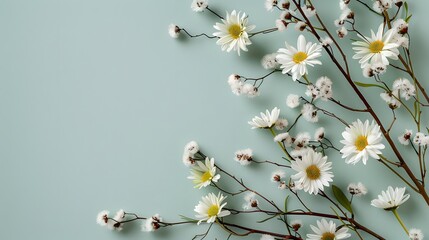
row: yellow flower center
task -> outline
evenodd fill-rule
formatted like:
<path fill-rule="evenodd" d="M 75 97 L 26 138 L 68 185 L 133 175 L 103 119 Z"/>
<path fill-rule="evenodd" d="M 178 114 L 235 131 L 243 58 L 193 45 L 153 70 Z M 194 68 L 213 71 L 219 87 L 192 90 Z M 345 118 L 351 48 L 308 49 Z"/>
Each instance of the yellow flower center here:
<path fill-rule="evenodd" d="M 212 173 L 211 175 L 210 171 L 206 171 L 201 177 L 201 182 L 205 182 L 211 180 L 212 178 Z"/>
<path fill-rule="evenodd" d="M 383 50 L 384 46 L 384 43 L 382 41 L 378 40 L 371 42 L 369 46 L 369 49 L 371 53 L 379 53 Z"/>
<path fill-rule="evenodd" d="M 234 39 L 236 39 L 240 38 L 240 37 L 242 33 L 242 29 L 241 25 L 237 24 L 233 24 L 229 26 L 228 31 L 229 35 Z"/>
<path fill-rule="evenodd" d="M 330 232 L 327 232 L 323 233 L 323 234 L 321 238 L 321 240 L 334 240 L 335 238 L 335 234 L 334 234 Z"/>
<path fill-rule="evenodd" d="M 298 52 L 294 54 L 293 57 L 293 61 L 298 64 L 302 62 L 307 59 L 308 55 L 304 52 Z"/>
<path fill-rule="evenodd" d="M 365 136 L 361 135 L 357 137 L 355 142 L 355 146 L 357 150 L 362 151 L 368 144 L 367 137 Z"/>
<path fill-rule="evenodd" d="M 307 177 L 311 180 L 315 180 L 319 179 L 319 178 L 321 174 L 320 175 L 320 170 L 317 166 L 313 164 L 308 167 L 307 167 L 306 171 Z"/>
<path fill-rule="evenodd" d="M 219 211 L 219 206 L 217 205 L 212 205 L 207 211 L 207 213 L 208 217 L 212 217 L 217 216 L 217 215 Z"/>

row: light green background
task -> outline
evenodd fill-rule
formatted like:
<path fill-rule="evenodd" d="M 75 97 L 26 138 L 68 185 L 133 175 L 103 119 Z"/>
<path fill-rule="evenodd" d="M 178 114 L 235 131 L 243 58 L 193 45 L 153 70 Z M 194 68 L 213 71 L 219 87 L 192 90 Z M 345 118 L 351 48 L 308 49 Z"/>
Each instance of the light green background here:
<path fill-rule="evenodd" d="M 229 74 L 237 73 L 249 76 L 261 76 L 267 72 L 258 65 L 260 57 L 282 47 L 284 39 L 295 43 L 297 32 L 293 30 L 255 38 L 249 52 L 240 57 L 222 52 L 212 39 L 170 39 L 166 27 L 173 22 L 185 27 L 193 33 L 213 32 L 212 24 L 218 19 L 208 13 L 194 14 L 189 7 L 191 1 L 101 0 L 1 0 L 0 8 L 0 239 L 116 239 L 191 239 L 195 234 L 202 233 L 207 226 L 165 229 L 154 234 L 142 233 L 138 224 L 132 224 L 122 233 L 112 232 L 95 224 L 95 217 L 100 210 L 109 209 L 112 213 L 121 208 L 147 216 L 158 212 L 168 221 L 179 220 L 178 214 L 193 216 L 193 207 L 208 190 L 194 190 L 190 181 L 186 179 L 189 170 L 181 164 L 182 146 L 191 140 L 197 140 L 206 154 L 215 157 L 219 164 L 245 180 L 253 187 L 281 204 L 286 195 L 269 182 L 269 177 L 274 168 L 267 166 L 241 168 L 232 159 L 235 150 L 248 147 L 253 148 L 257 159 L 279 160 L 282 154 L 266 132 L 249 129 L 247 121 L 264 109 L 279 106 L 283 116 L 291 120 L 298 113 L 285 107 L 285 98 L 291 92 L 303 93 L 303 89 L 280 74 L 266 80 L 259 98 L 251 99 L 233 96 L 226 81 Z M 334 162 L 335 184 L 345 188 L 349 182 L 362 181 L 369 189 L 368 195 L 353 202 L 358 211 L 357 219 L 389 239 L 405 239 L 404 234 L 391 214 L 369 206 L 370 200 L 389 185 L 404 186 L 393 175 L 374 161 L 365 166 L 358 164 L 354 166 L 346 165 L 339 155 L 332 153 L 329 159 Z M 426 45 L 428 16 L 424 10 L 429 6 L 425 1 L 413 1 L 410 5 L 414 13 L 412 29 L 416 71 L 426 86 L 428 49 Z M 278 13 L 266 13 L 262 1 L 234 0 L 213 1 L 210 5 L 219 12 L 236 9 L 250 14 L 250 21 L 260 29 L 272 27 Z M 427 228 L 429 210 L 418 196 L 414 195 L 399 211 L 409 227 Z M 352 98 L 347 99 L 348 92 L 342 78 L 336 79 L 338 73 L 330 63 L 312 70 L 314 78 L 324 74 L 334 79 L 334 96 L 344 97 L 346 103 L 360 105 Z M 311 130 L 320 125 L 328 125 L 328 136 L 338 144 L 343 126 L 321 115 L 321 122 L 313 126 L 301 121 L 300 128 Z M 319 1 L 320 11 L 331 22 L 340 13 L 336 1 Z M 368 15 L 358 24 L 368 29 L 377 27 Z M 328 207 L 320 202 L 318 197 L 310 196 L 306 200 L 329 212 Z M 343 116 L 349 121 L 367 116 L 344 112 Z M 285 233 L 280 223 L 264 225 L 274 231 Z M 225 235 L 216 229 L 209 239 L 224 239 Z M 241 207 L 240 197 L 234 201 L 230 200 L 228 206 Z M 365 92 L 378 102 L 378 91 Z M 243 224 L 252 224 L 248 218 L 235 218 Z M 354 72 L 360 77 L 359 65 L 353 63 Z M 306 223 L 315 224 L 316 218 L 304 219 Z M 360 6 L 356 13 L 363 13 Z M 256 236 L 247 239 L 260 239 Z"/>

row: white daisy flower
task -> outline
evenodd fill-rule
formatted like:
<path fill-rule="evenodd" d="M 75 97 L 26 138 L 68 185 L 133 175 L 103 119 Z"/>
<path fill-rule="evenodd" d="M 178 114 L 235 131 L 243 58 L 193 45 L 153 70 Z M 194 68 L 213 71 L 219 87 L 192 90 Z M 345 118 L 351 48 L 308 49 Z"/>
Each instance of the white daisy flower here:
<path fill-rule="evenodd" d="M 170 24 L 168 29 L 169 35 L 173 38 L 178 38 L 180 34 L 180 30 L 181 30 L 178 26 L 174 24 Z"/>
<path fill-rule="evenodd" d="M 197 184 L 193 187 L 200 189 L 207 186 L 212 182 L 216 182 L 219 180 L 220 176 L 219 174 L 216 174 L 216 169 L 214 161 L 214 158 L 208 159 L 210 158 L 206 157 L 205 162 L 197 161 L 197 165 L 193 166 L 191 170 L 191 176 L 188 176 L 188 180 L 189 179 L 193 180 L 194 184 Z"/>
<path fill-rule="evenodd" d="M 243 205 L 243 209 L 248 210 L 248 209 L 257 208 L 259 204 L 258 199 L 257 201 L 256 194 L 253 192 L 248 192 L 244 197 L 245 203 Z"/>
<path fill-rule="evenodd" d="M 338 231 L 336 225 L 333 221 L 329 221 L 329 222 L 325 219 L 321 219 L 321 221 L 317 220 L 317 227 L 312 225 L 310 225 L 311 229 L 313 230 L 314 234 L 307 234 L 307 240 L 337 240 L 346 239 L 350 237 L 351 235 L 348 231 L 348 227 L 341 227 Z"/>
<path fill-rule="evenodd" d="M 347 188 L 348 192 L 352 195 L 357 196 L 361 196 L 366 194 L 367 193 L 367 189 L 363 184 L 359 182 L 360 183 L 354 184 L 356 183 L 350 183 Z"/>
<path fill-rule="evenodd" d="M 252 127 L 252 129 L 259 128 L 271 128 L 275 123 L 278 119 L 280 112 L 280 111 L 276 106 L 270 113 L 267 109 L 265 114 L 261 112 L 261 114 L 260 112 L 261 117 L 256 116 L 252 119 L 253 120 L 248 122 Z"/>
<path fill-rule="evenodd" d="M 191 9 L 196 12 L 201 12 L 205 10 L 208 6 L 208 0 L 194 0 L 191 4 Z"/>
<path fill-rule="evenodd" d="M 371 37 L 369 37 L 358 35 L 364 41 L 356 41 L 351 44 L 358 46 L 353 48 L 356 52 L 352 59 L 360 59 L 359 62 L 361 64 L 361 68 L 368 64 L 372 64 L 376 62 L 379 62 L 386 66 L 390 64 L 388 58 L 393 60 L 397 60 L 399 55 L 398 44 L 391 41 L 393 36 L 395 35 L 395 30 L 393 29 L 388 30 L 387 32 L 383 34 L 384 27 L 382 23 L 379 28 L 376 35 L 371 29 Z"/>
<path fill-rule="evenodd" d="M 389 186 L 387 190 L 388 191 L 382 191 L 380 195 L 378 195 L 378 198 L 371 201 L 371 205 L 378 208 L 381 208 L 388 211 L 389 210 L 393 210 L 397 208 L 402 204 L 408 200 L 410 196 L 409 194 L 404 194 L 406 189 L 405 187 L 401 188 L 396 187 L 394 190 L 393 187 Z"/>
<path fill-rule="evenodd" d="M 421 230 L 419 229 L 411 228 L 409 231 L 409 236 L 410 240 L 421 240 L 425 237 L 424 236 Z"/>
<path fill-rule="evenodd" d="M 96 219 L 97 223 L 98 224 L 102 226 L 106 226 L 109 220 L 108 218 L 109 216 L 109 211 L 105 210 L 104 210 L 100 212 L 99 212 Z"/>
<path fill-rule="evenodd" d="M 304 191 L 310 194 L 318 194 L 319 192 L 324 190 L 324 186 L 328 187 L 334 175 L 330 171 L 332 163 L 327 161 L 327 156 L 324 156 L 320 153 L 316 152 L 312 150 L 309 150 L 306 155 L 303 156 L 302 159 L 297 159 L 294 161 L 292 161 L 291 168 L 299 173 L 294 174 L 290 177 L 295 180 L 295 185 L 301 185 Z"/>
<path fill-rule="evenodd" d="M 281 48 L 278 50 L 277 61 L 281 66 L 283 74 L 291 73 L 294 81 L 300 79 L 303 75 L 308 74 L 307 65 L 312 66 L 316 64 L 322 65 L 322 63 L 315 59 L 321 56 L 321 50 L 322 48 L 320 44 L 308 42 L 308 43 L 303 35 L 299 35 L 297 43 L 297 48 L 293 47 L 286 42 L 285 43 L 286 48 Z"/>
<path fill-rule="evenodd" d="M 276 57 L 277 53 L 270 53 L 272 54 L 267 54 L 263 57 L 261 61 L 261 65 L 262 65 L 264 69 L 276 69 L 280 66 L 279 65 L 276 60 Z"/>
<path fill-rule="evenodd" d="M 195 206 L 194 211 L 198 214 L 194 216 L 199 219 L 198 223 L 198 226 L 201 222 L 206 221 L 207 223 L 211 223 L 215 221 L 217 217 L 224 217 L 230 215 L 230 211 L 226 210 L 221 211 L 223 210 L 221 209 L 228 203 L 222 203 L 226 198 L 226 196 L 223 196 L 220 192 L 217 196 L 213 193 L 210 193 L 206 196 L 202 197 L 202 201 L 199 201 L 199 205 Z"/>
<path fill-rule="evenodd" d="M 399 142 L 403 145 L 409 145 L 410 140 L 412 135 L 412 130 L 410 130 L 406 129 L 405 132 L 398 137 Z"/>
<path fill-rule="evenodd" d="M 373 121 L 370 125 L 368 119 L 363 123 L 359 119 L 355 122 L 353 122 L 351 126 L 347 127 L 345 131 L 342 134 L 344 140 L 341 140 L 341 143 L 345 145 L 340 151 L 343 155 L 342 154 L 342 158 L 346 158 L 346 163 L 351 164 L 349 163 L 355 164 L 361 160 L 365 165 L 370 155 L 373 159 L 379 159 L 379 154 L 381 154 L 381 149 L 384 149 L 385 146 L 381 143 L 382 139 L 382 134 L 378 125 Z"/>
<path fill-rule="evenodd" d="M 216 43 L 221 46 L 222 51 L 230 52 L 232 50 L 237 51 L 238 55 L 240 55 L 240 50 L 247 51 L 247 47 L 246 46 L 251 44 L 249 37 L 248 32 L 253 30 L 256 27 L 253 25 L 248 25 L 248 16 L 244 13 L 241 15 L 234 10 L 231 14 L 227 13 L 226 20 L 222 18 L 222 23 L 216 23 L 214 26 L 215 29 L 219 31 L 214 33 L 213 35 L 220 38 Z"/>
<path fill-rule="evenodd" d="M 141 230 L 145 232 L 150 232 L 155 231 L 161 227 L 159 223 L 162 222 L 162 219 L 159 214 L 156 214 L 151 217 L 147 219 L 144 221 L 143 222 L 141 226 Z"/>
<path fill-rule="evenodd" d="M 286 105 L 290 108 L 295 108 L 299 106 L 300 104 L 300 97 L 298 95 L 294 94 L 289 94 L 287 97 L 286 101 Z"/>
<path fill-rule="evenodd" d="M 234 160 L 238 162 L 242 165 L 249 165 L 252 161 L 253 152 L 252 149 L 248 148 L 247 149 L 239 150 L 235 152 L 235 155 Z"/>

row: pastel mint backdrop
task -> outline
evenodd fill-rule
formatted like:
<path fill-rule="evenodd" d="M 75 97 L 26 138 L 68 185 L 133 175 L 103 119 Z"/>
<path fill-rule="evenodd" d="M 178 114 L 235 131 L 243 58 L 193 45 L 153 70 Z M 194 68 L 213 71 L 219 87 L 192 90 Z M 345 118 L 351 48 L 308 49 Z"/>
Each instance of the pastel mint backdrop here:
<path fill-rule="evenodd" d="M 261 76 L 267 72 L 259 66 L 259 58 L 283 46 L 284 39 L 294 43 L 298 33 L 294 30 L 254 38 L 249 52 L 239 57 L 235 54 L 222 52 L 213 40 L 183 38 L 176 40 L 170 38 L 166 30 L 170 23 L 176 23 L 194 33 L 204 32 L 212 33 L 216 17 L 208 13 L 196 14 L 190 10 L 190 1 L 98 0 L 1 0 L 0 5 L 0 205 L 0 239 L 104 239 L 115 240 L 148 239 L 190 239 L 196 234 L 204 232 L 207 224 L 199 227 L 183 226 L 150 234 L 140 232 L 139 224 L 131 224 L 122 232 L 112 232 L 95 224 L 95 217 L 100 210 L 107 209 L 113 212 L 121 208 L 148 216 L 157 213 L 169 221 L 179 220 L 179 214 L 194 216 L 193 208 L 208 190 L 195 190 L 188 178 L 188 169 L 181 164 L 182 148 L 190 140 L 198 141 L 205 153 L 216 158 L 219 164 L 245 180 L 251 186 L 281 203 L 286 195 L 269 182 L 269 175 L 275 168 L 267 166 L 244 168 L 232 160 L 235 150 L 249 147 L 254 149 L 256 159 L 279 160 L 282 154 L 267 132 L 251 130 L 246 121 L 267 108 L 280 107 L 283 116 L 291 120 L 298 113 L 285 107 L 286 96 L 293 92 L 303 93 L 303 89 L 279 74 L 266 80 L 261 90 L 261 96 L 254 99 L 238 97 L 231 93 L 226 81 L 229 74 L 236 73 L 248 76 Z M 390 185 L 405 185 L 373 160 L 367 165 L 347 166 L 337 153 L 329 157 L 334 163 L 335 183 L 344 189 L 349 182 L 361 181 L 370 189 L 367 195 L 354 201 L 358 210 L 357 219 L 389 239 L 405 239 L 402 229 L 390 213 L 369 206 L 369 202 Z M 416 71 L 427 87 L 429 49 L 426 45 L 428 16 L 425 9 L 429 6 L 426 1 L 410 1 L 413 14 L 411 29 Z M 266 13 L 262 1 L 231 0 L 211 0 L 210 6 L 221 13 L 235 9 L 244 11 L 250 15 L 250 21 L 260 29 L 271 28 L 279 13 Z M 408 226 L 422 228 L 427 236 L 429 209 L 417 194 L 411 193 L 411 199 L 398 210 Z M 329 62 L 312 70 L 313 76 L 326 75 L 334 80 L 334 96 L 346 97 L 350 92 L 334 67 Z M 299 127 L 311 131 L 320 125 L 327 125 L 327 134 L 338 146 L 343 126 L 322 116 L 317 126 L 302 122 Z M 336 0 L 315 1 L 321 13 L 331 22 L 339 13 Z M 368 30 L 376 27 L 373 16 L 357 7 L 356 14 L 367 14 L 358 24 Z M 309 196 L 306 201 L 318 205 L 317 209 L 329 210 L 317 197 Z M 368 116 L 342 112 L 343 116 L 349 121 Z M 264 227 L 280 232 L 285 232 L 280 223 L 271 223 Z M 215 228 L 209 239 L 224 239 L 226 235 Z M 364 90 L 369 98 L 379 102 L 378 91 Z M 228 206 L 241 207 L 241 197 L 229 201 Z M 245 225 L 252 219 L 231 217 Z M 315 224 L 316 218 L 302 218 L 306 224 Z M 355 61 L 352 66 L 356 75 L 361 73 Z M 359 107 L 358 102 L 350 98 L 345 102 Z M 385 108 L 380 108 L 388 120 L 390 112 Z M 343 41 L 343 46 L 349 47 L 349 41 Z M 258 235 L 246 239 L 259 239 Z M 397 125 L 396 132 L 403 130 Z"/>

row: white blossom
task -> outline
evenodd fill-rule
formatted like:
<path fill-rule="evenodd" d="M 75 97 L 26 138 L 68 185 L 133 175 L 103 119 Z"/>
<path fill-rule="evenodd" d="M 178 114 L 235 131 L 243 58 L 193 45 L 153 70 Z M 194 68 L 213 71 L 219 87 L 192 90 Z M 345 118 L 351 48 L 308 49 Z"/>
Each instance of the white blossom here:
<path fill-rule="evenodd" d="M 287 97 L 286 101 L 286 105 L 290 108 L 295 108 L 299 106 L 300 104 L 300 99 L 299 101 L 300 97 L 298 95 L 294 94 L 289 94 Z"/>
<path fill-rule="evenodd" d="M 169 35 L 173 38 L 178 38 L 180 34 L 181 29 L 176 25 L 174 24 L 170 24 L 168 29 Z"/>
<path fill-rule="evenodd" d="M 191 7 L 193 11 L 197 12 L 201 12 L 205 10 L 208 6 L 208 0 L 195 0 L 191 3 Z"/>
<path fill-rule="evenodd" d="M 419 229 L 411 228 L 409 231 L 409 236 L 410 240 L 421 240 L 425 237 L 424 236 L 421 230 Z"/>
<path fill-rule="evenodd" d="M 313 104 L 305 103 L 301 111 L 301 113 L 304 119 L 310 122 L 314 123 L 318 121 L 317 109 L 313 107 L 315 106 L 311 105 Z"/>
<path fill-rule="evenodd" d="M 287 128 L 288 122 L 288 120 L 284 118 L 279 118 L 275 123 L 275 125 L 274 125 L 277 130 L 283 130 L 286 126 Z"/>
<path fill-rule="evenodd" d="M 398 137 L 399 142 L 403 145 L 409 145 L 410 140 L 412 135 L 412 130 L 410 130 L 406 129 L 405 132 Z"/>
<path fill-rule="evenodd" d="M 261 61 L 261 65 L 262 65 L 264 69 L 277 69 L 279 66 L 278 62 L 276 61 L 276 57 L 277 53 L 270 53 L 272 54 L 267 54 L 263 57 Z"/>
<path fill-rule="evenodd" d="M 248 165 L 252 162 L 253 150 L 249 148 L 246 149 L 235 151 L 235 155 L 234 160 L 238 162 L 242 165 Z"/>
<path fill-rule="evenodd" d="M 156 230 L 160 228 L 161 227 L 159 223 L 162 222 L 162 219 L 159 214 L 156 214 L 151 217 L 147 219 L 144 221 L 143 222 L 141 226 L 141 230 L 145 232 L 151 232 Z"/>

